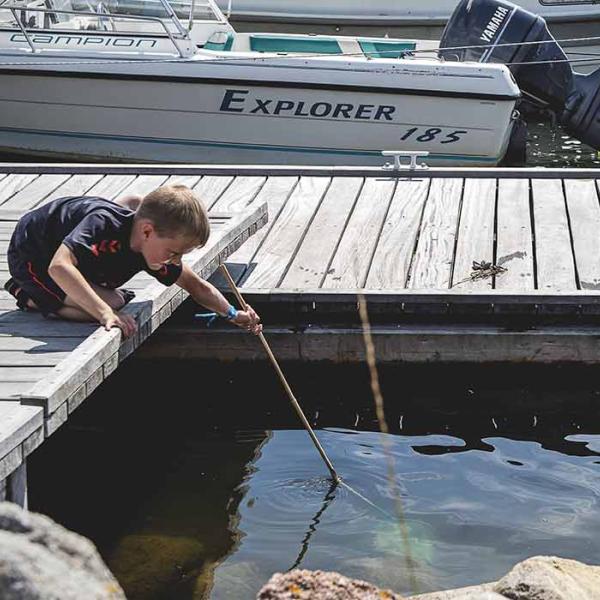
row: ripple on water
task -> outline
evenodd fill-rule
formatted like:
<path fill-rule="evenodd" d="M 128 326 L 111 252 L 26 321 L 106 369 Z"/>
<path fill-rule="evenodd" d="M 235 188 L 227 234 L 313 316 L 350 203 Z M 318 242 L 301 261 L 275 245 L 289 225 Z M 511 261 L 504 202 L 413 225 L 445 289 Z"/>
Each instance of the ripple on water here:
<path fill-rule="evenodd" d="M 554 549 L 575 557 L 579 547 L 600 551 L 600 528 L 596 518 L 600 493 L 595 456 L 576 457 L 545 449 L 540 443 L 495 437 L 482 438 L 486 450 L 470 447 L 460 438 L 444 435 L 405 436 L 331 429 L 316 432 L 338 473 L 357 493 L 338 486 L 332 490 L 321 460 L 304 431 L 275 431 L 245 481 L 246 495 L 253 502 L 240 505 L 239 529 L 244 535 L 239 550 L 225 562 L 227 566 L 269 555 L 263 564 L 265 580 L 271 572 L 295 566 L 339 570 L 353 577 L 368 578 L 402 592 L 410 591 L 406 570 L 397 567 L 410 554 L 424 589 L 438 589 L 491 580 L 528 555 L 547 553 L 552 540 Z M 390 459 L 394 465 L 393 485 L 388 474 Z M 468 563 L 470 576 L 464 575 Z"/>

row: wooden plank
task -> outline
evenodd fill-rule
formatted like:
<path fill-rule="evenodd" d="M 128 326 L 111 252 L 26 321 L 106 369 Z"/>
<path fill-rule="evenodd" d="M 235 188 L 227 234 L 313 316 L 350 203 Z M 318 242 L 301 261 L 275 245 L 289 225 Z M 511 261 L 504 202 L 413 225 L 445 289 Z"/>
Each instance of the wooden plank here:
<path fill-rule="evenodd" d="M 502 326 L 465 324 L 457 325 L 445 325 L 403 324 L 401 328 L 395 325 L 372 325 L 372 334 L 378 363 L 398 364 L 402 362 L 468 362 L 474 364 L 499 362 L 555 364 L 561 362 L 600 364 L 600 339 L 596 326 L 539 326 L 533 331 L 511 331 Z M 205 359 L 231 361 L 264 361 L 264 350 L 252 337 L 232 328 L 202 331 L 180 328 L 165 328 L 139 350 L 137 359 L 149 358 L 153 360 L 171 358 L 190 360 Z M 293 330 L 288 327 L 269 326 L 264 330 L 274 353 L 280 360 L 317 361 L 365 364 L 363 332 L 360 327 L 326 327 L 312 326 L 303 330 Z"/>
<path fill-rule="evenodd" d="M 451 179 L 432 179 L 427 201 L 424 212 L 420 234 L 409 276 L 409 287 L 416 289 L 428 288 L 435 289 L 444 289 L 450 286 L 454 253 L 454 249 L 463 184 L 463 180 L 458 178 Z"/>
<path fill-rule="evenodd" d="M 0 361 L 3 354 L 8 353 L 18 352 L 29 355 L 39 355 L 69 352 L 73 350 L 85 339 L 84 336 L 76 337 L 55 337 L 49 338 L 37 337 L 24 337 L 9 335 L 0 335 Z"/>
<path fill-rule="evenodd" d="M 2 210 L 14 209 L 23 211 L 23 213 L 32 208 L 38 204 L 55 190 L 69 178 L 69 174 L 45 174 L 38 177 L 23 189 L 14 195 L 1 205 Z"/>
<path fill-rule="evenodd" d="M 251 204 L 265 183 L 266 177 L 236 177 L 228 187 L 210 206 L 210 211 L 231 212 L 236 212 L 244 209 Z"/>
<path fill-rule="evenodd" d="M 24 382 L 8 382 L 0 381 L 0 400 L 13 401 L 18 401 L 21 399 L 22 395 L 27 393 L 34 387 L 35 383 L 34 381 Z"/>
<path fill-rule="evenodd" d="M 103 176 L 99 174 L 79 174 L 71 177 L 46 197 L 39 205 L 44 205 L 60 197 L 87 195 L 88 191 L 101 180 Z"/>
<path fill-rule="evenodd" d="M 38 178 L 38 174 L 11 174 L 0 181 L 0 208 L 8 199 L 28 186 L 33 181 Z"/>
<path fill-rule="evenodd" d="M 257 203 L 266 202 L 269 209 L 269 222 L 246 242 L 242 247 L 231 255 L 227 261 L 227 264 L 230 270 L 239 271 L 237 278 L 233 275 L 237 282 L 246 270 L 245 267 L 249 264 L 276 222 L 283 207 L 298 183 L 298 177 L 269 177 L 254 200 Z M 225 281 L 220 283 L 225 286 Z M 219 273 L 215 273 L 218 279 Z M 236 269 L 237 264 L 241 267 Z"/>
<path fill-rule="evenodd" d="M 127 186 L 135 180 L 136 176 L 129 174 L 125 174 L 121 175 L 106 175 L 90 188 L 85 194 L 92 196 L 97 196 L 109 199 L 113 199 L 119 196 Z"/>
<path fill-rule="evenodd" d="M 578 180 L 576 181 L 565 181 L 565 190 L 570 224 L 573 240 L 573 246 L 577 271 L 579 278 L 579 284 L 582 289 L 600 290 L 600 202 L 594 180 Z"/>
<path fill-rule="evenodd" d="M 327 272 L 322 284 L 323 288 L 363 287 L 371 264 L 372 258 L 396 185 L 395 179 L 366 179 L 349 218 L 330 265 L 323 265 Z"/>
<path fill-rule="evenodd" d="M 508 270 L 495 278 L 495 287 L 500 290 L 525 291 L 531 291 L 535 289 L 533 241 L 531 222 L 529 179 L 506 179 L 498 181 L 497 225 L 497 238 L 496 263 Z"/>
<path fill-rule="evenodd" d="M 325 279 L 329 266 L 356 202 L 364 182 L 363 178 L 334 178 L 314 217 L 297 253 L 280 285 L 281 288 L 319 287 Z"/>
<path fill-rule="evenodd" d="M 199 183 L 202 177 L 199 175 L 170 175 L 167 179 L 162 185 L 184 185 L 192 190 Z"/>
<path fill-rule="evenodd" d="M 163 175 L 141 175 L 125 186 L 117 196 L 132 195 L 137 195 L 144 196 L 150 192 L 153 191 L 164 183 L 167 179 L 167 177 Z"/>
<path fill-rule="evenodd" d="M 9 401 L 0 401 L 0 458 L 5 456 L 24 441 L 39 428 L 43 425 L 43 411 L 40 407 L 23 406 L 18 403 Z"/>
<path fill-rule="evenodd" d="M 330 182 L 328 178 L 304 178 L 299 183 L 286 203 L 277 220 L 271 229 L 268 236 L 254 257 L 252 268 L 249 268 L 245 278 L 242 282 L 244 286 L 263 287 L 276 287 L 285 275 L 289 263 L 293 258 L 295 252 Z"/>
<path fill-rule="evenodd" d="M 34 366 L 18 367 L 14 366 L 6 367 L 0 366 L 0 381 L 5 382 L 21 382 L 38 381 L 51 372 L 53 368 L 52 366 L 48 367 L 32 367 Z"/>
<path fill-rule="evenodd" d="M 48 320 L 44 321 L 40 315 L 32 313 L 26 313 L 30 316 L 30 320 L 20 321 L 13 319 L 9 320 L 5 318 L 7 315 L 0 316 L 0 336 L 5 335 L 10 335 L 20 337 L 33 337 L 43 340 L 56 337 L 70 338 L 80 336 L 84 337 L 91 334 L 95 330 L 96 326 L 91 323 L 80 323 L 55 320 Z M 16 314 L 26 314 L 20 312 Z"/>
<path fill-rule="evenodd" d="M 194 190 L 200 198 L 207 209 L 215 203 L 222 194 L 223 194 L 235 178 L 231 176 L 226 177 L 212 176 L 207 177 L 203 177 L 201 181 L 194 187 Z"/>
<path fill-rule="evenodd" d="M 52 367 L 56 365 L 62 360 L 68 357 L 71 352 L 74 348 L 63 351 L 28 353 L 21 351 L 14 351 L 0 350 L 0 367 Z"/>
<path fill-rule="evenodd" d="M 0 221 L 9 222 L 16 222 L 24 215 L 25 211 L 21 209 L 2 209 L 0 206 Z"/>
<path fill-rule="evenodd" d="M 402 288 L 406 287 L 411 263 L 417 241 L 430 184 L 429 180 L 399 180 L 375 252 L 365 286 L 368 289 L 383 289 Z"/>
<path fill-rule="evenodd" d="M 492 288 L 493 279 L 470 280 L 473 261 L 479 262 L 484 261 L 494 263 L 494 224 L 496 204 L 496 179 L 465 180 L 453 272 L 452 281 L 452 287 L 459 285 L 467 293 L 472 290 L 479 290 Z"/>
<path fill-rule="evenodd" d="M 564 195 L 561 180 L 549 180 L 531 179 L 534 222 L 537 281 L 538 288 L 543 290 L 566 291 L 577 289 L 575 277 L 575 269 Z"/>
<path fill-rule="evenodd" d="M 255 203 L 268 203 L 268 223 L 247 241 L 227 259 L 227 265 L 231 275 L 237 283 L 243 278 L 253 258 L 277 220 L 284 205 L 298 182 L 298 178 L 286 177 L 269 177 L 254 200 Z M 218 270 L 210 279 L 211 283 L 221 289 L 228 288 L 228 284 Z"/>
<path fill-rule="evenodd" d="M 21 465 L 23 460 L 22 448 L 19 445 L 2 458 L 0 458 L 0 479 L 5 479 Z M 12 500 L 10 493 L 10 482 L 7 482 L 7 499 Z"/>

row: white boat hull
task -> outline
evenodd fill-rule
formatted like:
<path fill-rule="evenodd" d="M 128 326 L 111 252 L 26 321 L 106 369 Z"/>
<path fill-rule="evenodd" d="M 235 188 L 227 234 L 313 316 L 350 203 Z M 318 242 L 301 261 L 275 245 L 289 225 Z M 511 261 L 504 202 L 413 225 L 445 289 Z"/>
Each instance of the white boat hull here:
<path fill-rule="evenodd" d="M 310 69 L 303 81 L 265 81 L 263 70 L 257 66 L 233 66 L 228 69 L 233 78 L 222 79 L 223 65 L 201 62 L 169 65 L 169 74 L 163 76 L 157 65 L 106 65 L 52 68 L 0 67 L 0 151 L 74 158 L 153 162 L 283 164 L 382 164 L 381 150 L 415 150 L 431 152 L 429 164 L 494 165 L 502 159 L 508 146 L 516 97 L 445 91 L 430 93 L 421 81 L 422 91 L 383 88 L 377 85 L 365 85 L 364 75 L 355 72 L 356 85 L 346 76 L 345 84 L 323 83 L 336 76 L 321 69 Z M 398 81 L 425 77 L 415 64 L 411 75 L 398 76 Z M 471 85 L 472 75 L 465 79 L 465 87 Z"/>
<path fill-rule="evenodd" d="M 460 0 L 368 0 L 287 0 L 283 3 L 279 0 L 231 0 L 231 18 L 235 20 L 264 21 L 278 21 L 290 23 L 325 23 L 368 25 L 401 25 L 405 26 L 418 25 L 445 25 Z M 549 22 L 600 22 L 600 7 L 590 3 L 574 2 L 550 5 L 539 0 L 512 0 L 516 4 L 529 11 L 540 15 Z M 225 13 L 228 9 L 229 0 L 217 0 L 217 4 Z"/>

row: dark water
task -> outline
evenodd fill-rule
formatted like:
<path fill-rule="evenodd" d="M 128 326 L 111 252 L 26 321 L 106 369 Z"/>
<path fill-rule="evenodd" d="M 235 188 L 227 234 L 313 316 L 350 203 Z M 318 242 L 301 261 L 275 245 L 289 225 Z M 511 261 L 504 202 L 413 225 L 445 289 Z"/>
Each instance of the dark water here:
<path fill-rule="evenodd" d="M 600 153 L 569 136 L 559 127 L 548 121 L 541 121 L 528 125 L 527 166 L 562 167 L 574 168 L 579 167 L 596 168 L 600 167 Z"/>
<path fill-rule="evenodd" d="M 385 443 L 378 429 L 365 367 L 285 365 L 287 375 L 339 474 L 377 508 L 342 487 L 331 489 L 323 464 L 291 410 L 269 366 L 126 362 L 30 460 L 31 507 L 92 538 L 132 599 L 251 599 L 272 573 L 296 566 L 334 570 L 409 594 L 411 574 L 422 591 L 450 588 L 492 580 L 505 573 L 515 562 L 535 554 L 553 554 L 594 563 L 600 551 L 600 386 L 596 368 L 570 368 L 425 366 L 384 368 L 381 373 L 389 433 Z M 401 495 L 404 520 L 399 523 L 385 464 L 393 456 L 395 484 Z M 412 574 L 405 568 L 407 551 L 415 564 Z M 410 534 L 408 546 L 402 541 L 401 526 Z"/>

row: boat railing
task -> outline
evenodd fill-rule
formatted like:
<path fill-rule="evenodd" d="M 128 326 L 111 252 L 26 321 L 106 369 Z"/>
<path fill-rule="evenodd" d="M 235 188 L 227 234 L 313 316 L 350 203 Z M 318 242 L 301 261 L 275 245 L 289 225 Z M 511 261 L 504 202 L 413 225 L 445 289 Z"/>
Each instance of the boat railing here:
<path fill-rule="evenodd" d="M 148 15 L 135 15 L 117 12 L 112 12 L 103 4 L 97 5 L 103 9 L 97 12 L 93 9 L 87 10 L 77 10 L 58 8 L 45 8 L 28 4 L 0 3 L 0 11 L 6 11 L 10 12 L 18 28 L 32 53 L 38 54 L 48 50 L 36 43 L 36 34 L 45 33 L 49 31 L 28 24 L 23 18 L 19 18 L 19 12 L 31 12 L 54 16 L 55 21 L 60 21 L 55 15 L 66 15 L 70 17 L 84 17 L 91 18 L 101 23 L 109 22 L 113 31 L 123 33 L 117 29 L 116 23 L 120 21 L 127 21 L 135 23 L 149 23 L 158 27 L 158 34 L 153 30 L 153 35 L 164 35 L 175 49 L 175 55 L 184 58 L 193 55 L 195 51 L 195 45 L 191 39 L 188 29 L 183 26 L 169 3 L 161 1 L 166 13 L 166 18 Z M 61 26 L 61 32 L 68 30 L 75 32 L 79 35 L 95 35 L 99 33 L 108 33 L 112 32 L 106 29 L 78 29 L 73 27 L 69 30 L 69 21 L 62 21 Z M 173 25 L 174 30 L 168 26 L 169 22 Z M 184 41 L 183 46 L 179 41 Z"/>

